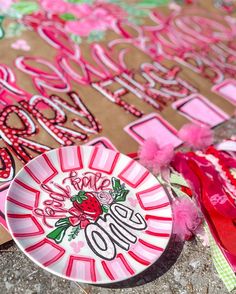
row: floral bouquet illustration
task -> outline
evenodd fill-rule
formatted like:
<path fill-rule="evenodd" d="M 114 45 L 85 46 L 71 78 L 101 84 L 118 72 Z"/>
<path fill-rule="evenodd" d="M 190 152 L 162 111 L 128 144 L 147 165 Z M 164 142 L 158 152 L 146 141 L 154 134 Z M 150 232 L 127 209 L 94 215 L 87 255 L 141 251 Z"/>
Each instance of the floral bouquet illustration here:
<path fill-rule="evenodd" d="M 87 191 L 81 190 L 75 195 L 70 198 L 72 206 L 69 210 L 70 216 L 63 218 L 59 219 L 55 224 L 55 229 L 46 236 L 54 241 L 58 244 L 62 242 L 69 228 L 73 228 L 68 235 L 68 241 L 71 241 L 77 237 L 80 231 L 86 228 L 86 226 L 92 222 L 96 222 L 99 216 L 108 212 L 111 205 L 115 203 L 122 202 L 126 201 L 126 198 L 129 192 L 130 191 L 126 189 L 125 184 L 121 184 L 120 180 L 114 177 L 111 178 L 112 189 L 108 191 Z"/>

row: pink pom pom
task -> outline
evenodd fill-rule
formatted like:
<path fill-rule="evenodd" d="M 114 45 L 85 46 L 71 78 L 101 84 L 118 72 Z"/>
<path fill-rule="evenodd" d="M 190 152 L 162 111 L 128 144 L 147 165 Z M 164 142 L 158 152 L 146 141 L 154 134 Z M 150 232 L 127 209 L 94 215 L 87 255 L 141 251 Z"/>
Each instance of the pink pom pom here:
<path fill-rule="evenodd" d="M 213 143 L 213 133 L 211 129 L 207 126 L 199 124 L 188 123 L 190 124 L 186 124 L 179 130 L 178 134 L 180 139 L 184 141 L 191 147 L 199 149 L 205 148 Z"/>
<path fill-rule="evenodd" d="M 180 198 L 176 200 L 175 200 L 172 207 L 173 209 L 174 220 L 174 224 L 173 233 L 179 236 L 180 239 L 185 240 L 189 240 L 194 234 L 199 226 L 202 222 L 202 219 L 199 211 L 195 204 L 190 199 L 186 198 Z"/>
<path fill-rule="evenodd" d="M 159 151 L 159 147 L 154 138 L 148 138 L 141 147 L 139 153 L 139 157 L 141 161 L 152 161 L 154 158 L 157 151 L 158 149 Z"/>
<path fill-rule="evenodd" d="M 173 145 L 169 144 L 161 148 L 159 146 L 153 138 L 148 138 L 144 143 L 140 149 L 139 154 L 140 162 L 145 166 L 150 169 L 155 173 L 157 173 L 161 171 L 161 169 L 167 167 L 171 161 L 174 155 L 174 150 Z"/>

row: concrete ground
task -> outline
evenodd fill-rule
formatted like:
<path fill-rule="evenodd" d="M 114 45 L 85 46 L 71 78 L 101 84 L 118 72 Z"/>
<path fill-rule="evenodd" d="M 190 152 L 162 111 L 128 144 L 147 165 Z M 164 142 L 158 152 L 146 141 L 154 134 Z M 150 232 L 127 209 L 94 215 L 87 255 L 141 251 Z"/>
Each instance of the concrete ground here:
<path fill-rule="evenodd" d="M 194 240 L 183 244 L 172 239 L 167 249 L 159 261 L 146 271 L 137 277 L 122 284 L 118 284 L 108 287 L 101 287 L 82 284 L 78 285 L 70 281 L 65 280 L 55 276 L 43 270 L 28 259 L 17 247 L 12 240 L 0 247 L 0 267 L 1 271 L 0 278 L 0 294 L 8 293 L 23 294 L 36 294 L 36 293 L 49 294 L 71 293 L 98 294 L 134 293 L 161 294 L 227 294 L 227 290 L 218 276 L 213 266 L 209 248 L 203 246 L 200 241 Z M 235 129 L 236 119 L 232 120 L 216 129 L 216 137 L 217 141 L 230 136 L 236 133 Z M 236 290 L 230 293 L 236 294 Z"/>

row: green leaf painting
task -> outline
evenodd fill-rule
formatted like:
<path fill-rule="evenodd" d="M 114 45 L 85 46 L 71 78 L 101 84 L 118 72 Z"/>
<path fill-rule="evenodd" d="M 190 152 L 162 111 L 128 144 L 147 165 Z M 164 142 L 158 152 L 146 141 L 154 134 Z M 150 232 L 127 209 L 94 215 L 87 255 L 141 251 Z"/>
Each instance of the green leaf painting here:
<path fill-rule="evenodd" d="M 81 226 L 75 226 L 77 227 L 73 227 L 71 232 L 68 236 L 68 241 L 71 241 L 77 237 L 79 233 L 81 228 L 79 227 Z"/>
<path fill-rule="evenodd" d="M 69 13 L 63 13 L 65 14 L 61 14 L 60 17 L 62 19 L 67 21 L 70 20 L 76 20 L 76 18 L 73 14 Z"/>
<path fill-rule="evenodd" d="M 102 207 L 102 211 L 105 213 L 106 213 L 110 210 L 109 209 L 107 206 L 103 205 Z"/>
<path fill-rule="evenodd" d="M 4 16 L 0 16 L 0 39 L 2 39 L 4 37 L 5 33 L 3 28 L 3 24 Z"/>
<path fill-rule="evenodd" d="M 144 6 L 149 7 L 154 7 L 163 6 L 167 5 L 170 1 L 171 0 L 143 0 L 139 2 L 138 5 L 141 6 L 146 7 Z"/>
<path fill-rule="evenodd" d="M 11 23 L 7 26 L 5 30 L 5 34 L 6 38 L 17 37 L 15 36 L 20 36 L 22 32 L 26 29 L 24 25 L 17 22 L 13 22 Z"/>
<path fill-rule="evenodd" d="M 16 11 L 22 15 L 25 15 L 30 14 L 37 11 L 39 8 L 37 3 L 32 1 L 19 1 L 21 2 L 17 2 L 12 4 L 12 8 L 16 10 Z"/>
<path fill-rule="evenodd" d="M 65 225 L 65 226 L 58 227 L 47 235 L 47 236 L 49 239 L 53 239 L 57 244 L 61 243 L 64 237 L 66 232 L 69 227 L 69 225 Z"/>

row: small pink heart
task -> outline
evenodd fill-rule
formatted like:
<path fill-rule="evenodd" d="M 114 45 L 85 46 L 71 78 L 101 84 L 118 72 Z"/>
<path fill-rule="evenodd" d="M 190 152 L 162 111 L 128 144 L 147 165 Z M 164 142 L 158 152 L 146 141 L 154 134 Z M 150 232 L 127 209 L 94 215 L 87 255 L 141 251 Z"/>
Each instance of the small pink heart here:
<path fill-rule="evenodd" d="M 22 39 L 19 39 L 17 40 L 13 43 L 11 45 L 12 48 L 18 50 L 29 51 L 31 48 L 29 44 L 28 44 L 26 40 Z"/>
<path fill-rule="evenodd" d="M 70 245 L 75 253 L 79 253 L 79 251 L 82 250 L 80 249 L 84 247 L 84 242 L 82 241 L 77 241 L 79 242 L 74 241 L 70 243 Z"/>
<path fill-rule="evenodd" d="M 138 201 L 137 200 L 137 199 L 132 198 L 128 198 L 129 201 L 131 206 L 134 207 L 136 206 Z"/>

